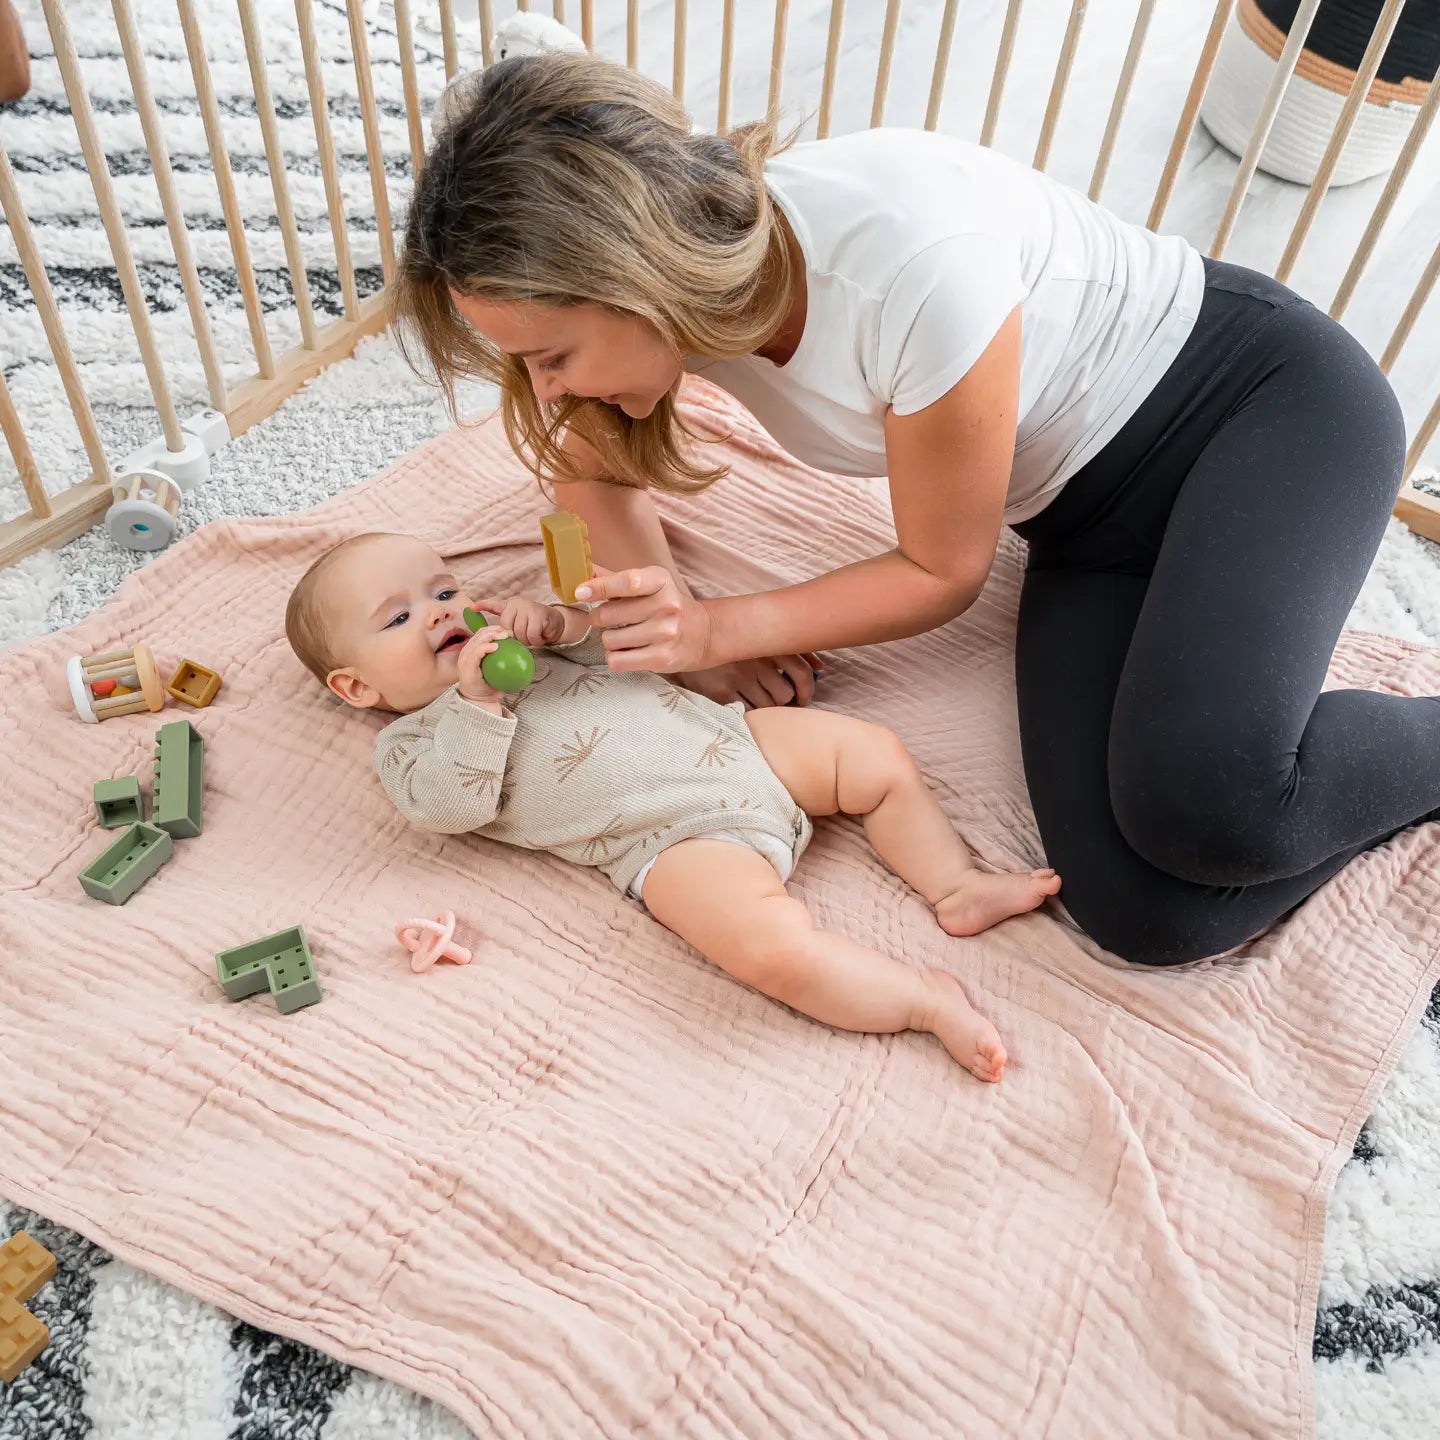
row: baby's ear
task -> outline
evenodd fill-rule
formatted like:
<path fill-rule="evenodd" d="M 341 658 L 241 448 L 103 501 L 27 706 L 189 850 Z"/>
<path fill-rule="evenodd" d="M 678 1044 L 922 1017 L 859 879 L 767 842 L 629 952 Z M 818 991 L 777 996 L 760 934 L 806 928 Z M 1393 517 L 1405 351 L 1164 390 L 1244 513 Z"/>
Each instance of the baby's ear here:
<path fill-rule="evenodd" d="M 347 704 L 356 708 L 373 708 L 382 703 L 383 697 L 377 689 L 366 682 L 350 668 L 331 671 L 326 680 L 327 687 L 339 698 Z"/>

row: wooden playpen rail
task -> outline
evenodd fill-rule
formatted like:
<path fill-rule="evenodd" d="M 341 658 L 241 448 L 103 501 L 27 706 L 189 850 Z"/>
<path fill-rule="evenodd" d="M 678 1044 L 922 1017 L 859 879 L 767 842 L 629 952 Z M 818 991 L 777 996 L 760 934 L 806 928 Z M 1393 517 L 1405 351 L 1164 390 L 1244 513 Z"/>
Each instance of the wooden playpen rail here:
<path fill-rule="evenodd" d="M 225 383 L 130 0 L 112 0 L 115 21 L 211 401 L 226 418 L 232 438 L 269 415 L 299 387 L 384 325 L 385 294 L 359 299 L 310 0 L 293 0 L 343 308 L 342 318 L 320 326 L 312 304 L 253 0 L 236 0 L 301 339 L 299 346 L 276 356 L 270 343 L 194 0 L 176 2 L 254 353 L 254 376 L 230 389 Z M 0 422 L 30 507 L 30 514 L 0 526 L 0 565 L 84 532 L 110 504 L 113 469 L 96 424 L 11 164 L 0 139 L 0 200 L 92 471 L 89 478 L 51 495 L 43 484 L 19 414 L 0 371 Z M 43 11 L 166 446 L 179 452 L 184 438 L 61 0 L 42 0 Z M 1374 78 L 1405 0 L 1387 0 L 1275 273 L 1282 281 L 1291 273 Z M 344 0 L 384 279 L 393 274 L 396 247 L 362 0 Z M 1303 0 L 1258 113 L 1209 251 L 1218 258 L 1225 250 L 1321 0 Z M 1433 82 L 1335 295 L 1330 314 L 1342 317 L 1440 107 L 1439 76 Z M 1165 216 L 1235 0 L 1217 0 L 1147 219 L 1153 229 Z M 1098 198 L 1109 168 L 1156 1 L 1141 0 L 1088 188 Z M 1415 487 L 1409 476 L 1440 426 L 1440 395 L 1413 431 L 1397 514 L 1414 529 L 1440 541 L 1440 499 Z M 424 141 L 410 0 L 393 0 L 407 139 L 414 174 L 423 164 Z M 1054 141 L 1088 2 L 1073 0 L 1032 162 L 1043 169 Z M 992 143 L 1014 49 L 1022 0 L 1009 0 L 979 140 Z M 1440 274 L 1438 243 L 1380 359 L 1387 373 L 1397 360 Z M 845 0 L 832 0 L 817 125 L 820 137 L 830 130 L 845 14 Z M 938 124 L 960 0 L 945 0 L 928 100 L 925 128 Z M 887 0 L 869 123 L 883 120 L 903 0 Z M 730 124 L 736 0 L 723 0 L 717 129 Z M 778 103 L 784 74 L 789 0 L 775 0 L 768 100 Z M 673 0 L 674 91 L 683 98 L 687 63 L 687 0 Z M 438 0 L 446 79 L 459 68 L 457 30 L 452 0 Z M 640 0 L 626 0 L 626 56 L 633 67 L 639 60 Z M 481 54 L 492 59 L 496 23 L 494 0 L 479 0 Z M 584 42 L 594 48 L 594 0 L 580 0 L 578 20 Z M 555 19 L 567 22 L 566 0 L 552 0 Z"/>

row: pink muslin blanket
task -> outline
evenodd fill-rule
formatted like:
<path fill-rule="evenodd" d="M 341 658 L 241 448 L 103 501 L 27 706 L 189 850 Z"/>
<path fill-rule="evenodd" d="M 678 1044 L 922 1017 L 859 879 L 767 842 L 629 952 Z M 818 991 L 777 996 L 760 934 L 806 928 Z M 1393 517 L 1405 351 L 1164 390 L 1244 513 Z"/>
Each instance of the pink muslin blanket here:
<path fill-rule="evenodd" d="M 463 578 L 541 593 L 540 497 L 494 424 L 442 435 L 363 488 L 301 516 L 213 525 L 162 555 L 82 626 L 0 655 L 0 747 L 9 758 L 0 822 L 0 1190 L 229 1311 L 437 1397 L 484 1436 L 734 1436 L 1301 1437 L 1312 1432 L 1311 1339 L 1327 1192 L 1440 968 L 1440 828 L 1416 829 L 1362 857 L 1241 958 L 1161 974 L 1119 968 L 1054 913 L 1035 913 L 970 941 L 943 936 L 926 906 L 879 866 L 853 822 L 824 822 L 793 883 L 823 923 L 920 964 L 949 966 L 1003 1033 L 1013 1064 L 997 1088 L 975 1083 L 926 1036 L 866 1037 L 831 1031 L 739 987 L 592 873 L 476 839 L 419 833 L 391 812 L 367 766 L 377 718 L 341 711 L 289 655 L 280 624 L 290 584 L 324 546 L 366 528 L 413 529 L 454 557 Z M 968 843 L 990 864 L 1033 865 L 1041 859 L 1017 755 L 1011 644 L 1022 554 L 1007 537 L 988 591 L 964 619 L 910 642 L 832 655 L 822 701 L 891 725 L 907 740 Z M 665 506 L 678 559 L 705 592 L 780 585 L 891 544 L 883 490 L 797 467 L 714 391 L 693 387 L 686 413 L 725 444 L 734 473 L 699 499 Z M 207 743 L 206 827 L 121 909 L 88 900 L 75 875 L 104 845 L 89 798 L 95 779 L 149 772 L 157 723 L 191 717 Z M 83 725 L 69 713 L 63 660 L 144 639 L 169 667 L 184 654 L 223 672 L 225 687 L 211 708 Z M 298 923 L 307 929 L 325 999 L 285 1016 L 266 994 L 232 1004 L 216 984 L 214 952 Z M 1334 662 L 1334 680 L 1409 693 L 1440 693 L 1440 653 L 1349 635 Z M 454 908 L 474 963 L 413 973 L 396 924 Z"/>

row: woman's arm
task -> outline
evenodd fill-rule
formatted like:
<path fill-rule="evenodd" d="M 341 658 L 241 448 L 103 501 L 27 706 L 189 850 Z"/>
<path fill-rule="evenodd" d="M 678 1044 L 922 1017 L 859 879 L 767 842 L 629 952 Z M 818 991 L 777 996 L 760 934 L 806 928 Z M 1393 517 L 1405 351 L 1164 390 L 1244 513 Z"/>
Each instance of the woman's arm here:
<path fill-rule="evenodd" d="M 669 596 L 648 586 L 632 571 L 595 582 L 597 598 L 611 597 L 592 616 L 606 631 L 613 669 L 665 669 L 673 665 L 712 665 L 747 656 L 871 643 L 905 637 L 943 624 L 968 608 L 985 584 L 1001 530 L 1015 444 L 1020 370 L 1020 312 L 1017 306 L 978 361 L 947 394 L 914 415 L 886 417 L 886 436 L 890 491 L 897 538 L 897 549 L 794 586 L 764 593 L 697 602 L 677 592 Z"/>
<path fill-rule="evenodd" d="M 670 571 L 682 593 L 688 596 L 692 593 L 677 569 L 650 493 L 630 486 L 614 484 L 604 479 L 599 459 L 590 447 L 573 437 L 566 440 L 565 447 L 589 478 L 554 485 L 555 503 L 580 516 L 587 528 L 592 552 L 596 562 L 611 570 L 658 565 Z"/>
<path fill-rule="evenodd" d="M 604 480 L 601 463 L 594 450 L 574 436 L 564 442 L 588 478 L 554 485 L 556 503 L 578 515 L 585 522 L 595 563 L 613 571 L 659 566 L 669 573 L 679 594 L 688 599 L 693 594 L 677 567 L 650 493 Z M 697 665 L 665 671 L 686 686 L 721 704 L 737 700 L 759 707 L 791 703 L 808 704 L 814 693 L 813 657 L 776 651 L 708 665 Z"/>

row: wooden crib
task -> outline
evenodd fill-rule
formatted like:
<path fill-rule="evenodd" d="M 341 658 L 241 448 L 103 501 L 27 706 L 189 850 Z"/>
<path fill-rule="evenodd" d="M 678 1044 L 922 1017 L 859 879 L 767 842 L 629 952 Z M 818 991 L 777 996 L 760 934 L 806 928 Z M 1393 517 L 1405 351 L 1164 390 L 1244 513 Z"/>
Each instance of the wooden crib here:
<path fill-rule="evenodd" d="M 337 86 L 360 119 L 381 281 L 388 284 L 395 264 L 395 219 L 423 159 L 429 116 L 421 102 L 457 71 L 491 59 L 502 7 L 486 0 L 457 15 L 458 0 L 396 0 L 383 28 L 394 57 L 382 74 L 371 58 L 376 12 L 362 0 L 336 0 L 325 13 L 342 31 L 327 50 L 317 41 L 317 0 L 295 0 L 280 40 L 303 57 L 313 147 L 306 161 L 323 179 L 329 251 L 341 313 L 325 321 L 312 297 L 303 235 L 292 204 L 281 125 L 295 114 L 277 117 L 257 0 L 234 0 L 274 204 L 264 223 L 282 237 L 297 344 L 277 352 L 270 337 L 277 306 L 263 302 L 251 258 L 250 216 L 240 203 L 197 0 L 174 2 L 249 332 L 249 355 L 220 352 L 150 74 L 157 61 L 137 22 L 136 0 L 108 1 L 203 374 L 209 404 L 182 416 L 137 270 L 130 218 L 122 213 L 65 0 L 39 0 L 153 405 L 155 440 L 140 454 L 120 455 L 98 427 L 50 277 L 55 268 L 26 213 L 27 176 L 11 165 L 0 109 L 0 205 L 83 447 L 85 474 L 41 474 L 20 405 L 4 381 L 5 340 L 0 334 L 0 423 L 29 512 L 0 525 L 0 564 L 69 539 L 97 523 L 126 490 L 115 486 L 134 468 L 193 476 L 206 454 L 266 417 L 299 387 L 385 325 L 385 290 L 361 296 L 351 251 L 354 199 L 343 196 L 332 124 Z M 634 0 L 555 0 L 544 11 L 575 27 L 589 46 L 666 77 L 701 122 L 721 129 L 780 104 L 819 133 L 887 122 L 940 127 L 994 144 L 1008 117 L 1031 105 L 1039 126 L 1005 146 L 1047 169 L 1068 145 L 1066 177 L 1110 204 L 1126 169 L 1124 118 L 1138 106 L 1150 134 L 1162 127 L 1169 147 L 1146 204 L 1136 205 L 1133 175 L 1125 181 L 1134 217 L 1161 228 L 1194 169 L 1192 140 L 1227 28 L 1236 25 L 1235 0 L 1216 0 L 1206 22 L 1194 24 L 1195 53 L 1184 57 L 1186 83 L 1145 81 L 1156 0 L 1087 0 L 1045 0 L 1007 0 L 850 0 L 737 0 L 673 1 L 659 18 Z M 1278 57 L 1241 157 L 1222 156 L 1226 185 L 1208 234 L 1190 237 L 1216 257 L 1230 245 L 1321 0 L 1303 0 Z M 1307 276 L 1305 294 L 1345 318 L 1413 172 L 1440 103 L 1439 78 L 1424 88 L 1408 137 L 1355 242 L 1327 277 Z M 1357 118 L 1378 92 L 1375 76 L 1405 0 L 1385 0 L 1315 175 L 1290 223 L 1272 273 L 1291 282 Z M 1431 375 L 1406 402 L 1410 442 L 1397 514 L 1419 532 L 1440 540 L 1440 498 L 1410 480 L 1440 428 L 1440 401 Z M 1373 345 L 1388 373 L 1402 356 L 1440 274 L 1439 242 L 1408 297 L 1384 323 L 1389 341 Z M 1112 25 L 1122 9 L 1127 46 L 1105 62 L 1101 104 L 1074 100 L 1073 81 L 1086 74 L 1085 31 L 1102 11 Z M 1037 86 L 1007 87 L 1017 46 L 1052 46 L 1043 101 Z M 946 82 L 981 64 L 959 99 Z M 1072 141 L 1090 131 L 1083 172 Z M 428 50 L 415 37 L 427 24 L 438 39 Z M 395 121 L 386 146 L 381 114 Z M 895 84 L 902 56 L 909 80 Z"/>

